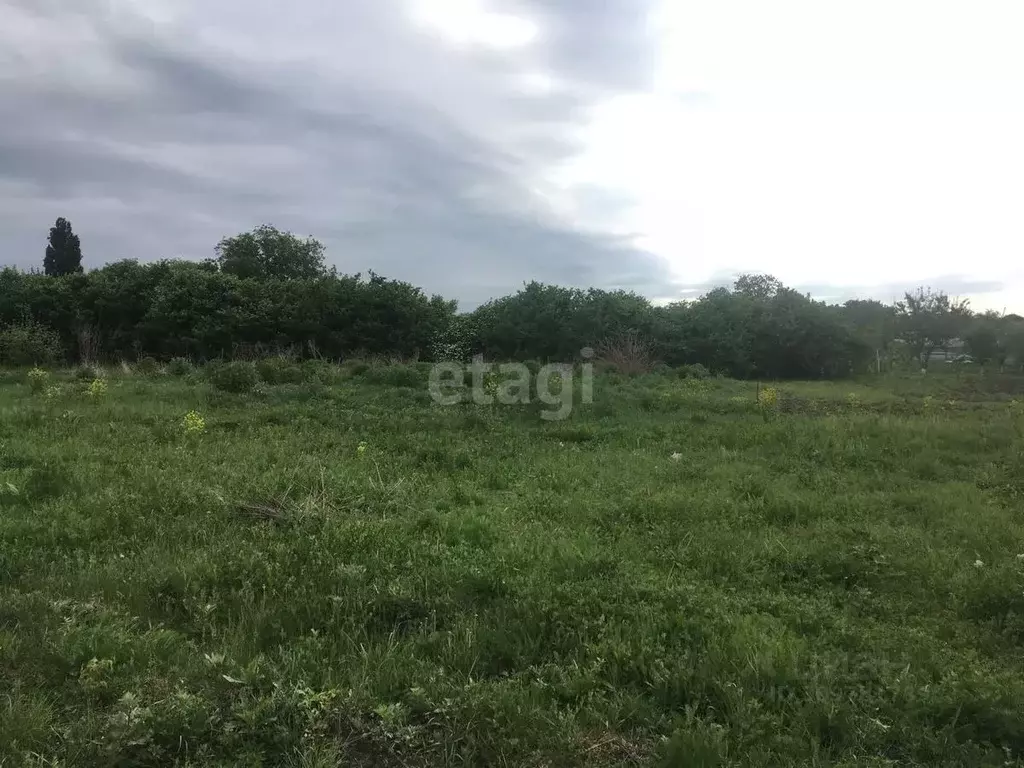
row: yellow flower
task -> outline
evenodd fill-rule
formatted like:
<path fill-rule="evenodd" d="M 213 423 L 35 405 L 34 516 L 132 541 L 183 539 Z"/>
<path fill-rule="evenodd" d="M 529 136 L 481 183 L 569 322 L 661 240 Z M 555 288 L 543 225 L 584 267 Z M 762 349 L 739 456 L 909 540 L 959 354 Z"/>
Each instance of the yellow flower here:
<path fill-rule="evenodd" d="M 773 387 L 767 387 L 759 391 L 757 398 L 759 406 L 764 409 L 772 409 L 777 405 L 778 399 L 778 391 Z"/>
<path fill-rule="evenodd" d="M 87 393 L 89 396 L 97 398 L 106 394 L 107 390 L 107 384 L 105 380 L 101 379 L 94 379 L 89 386 Z"/>
<path fill-rule="evenodd" d="M 45 370 L 35 367 L 28 372 L 28 380 L 31 391 L 36 392 L 42 391 L 49 375 Z"/>
<path fill-rule="evenodd" d="M 851 408 L 857 408 L 861 403 L 859 395 L 855 392 L 851 392 L 846 395 L 846 400 L 848 404 Z"/>
<path fill-rule="evenodd" d="M 356 451 L 358 456 L 362 456 L 366 451 L 368 446 L 366 442 L 360 442 L 357 447 Z"/>
<path fill-rule="evenodd" d="M 182 420 L 182 425 L 183 429 L 186 434 L 197 434 L 205 432 L 205 421 L 201 415 L 194 410 L 192 410 L 185 415 Z"/>

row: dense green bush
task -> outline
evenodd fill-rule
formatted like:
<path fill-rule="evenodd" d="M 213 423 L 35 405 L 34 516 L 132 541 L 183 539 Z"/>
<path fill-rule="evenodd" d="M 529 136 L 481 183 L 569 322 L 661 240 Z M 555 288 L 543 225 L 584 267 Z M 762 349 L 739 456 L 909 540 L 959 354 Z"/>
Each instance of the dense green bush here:
<path fill-rule="evenodd" d="M 198 360 L 233 357 L 239 347 L 292 348 L 334 360 L 362 352 L 405 358 L 429 357 L 437 335 L 451 324 L 456 304 L 437 296 L 429 297 L 413 285 L 372 274 L 368 277 L 328 275 L 311 279 L 264 280 L 221 273 L 203 264 L 168 260 L 147 265 L 124 260 L 87 273 L 57 278 L 0 269 L 0 325 L 19 322 L 26 316 L 55 330 L 67 348 L 78 358 L 81 331 L 88 328 L 101 345 L 97 353 L 104 360 L 135 359 L 139 354 L 165 360 L 180 356 Z"/>
<path fill-rule="evenodd" d="M 272 357 L 259 360 L 256 364 L 257 373 L 262 381 L 271 385 L 300 383 L 306 379 L 302 368 L 293 361 L 283 357 Z"/>
<path fill-rule="evenodd" d="M 348 376 L 355 377 L 363 376 L 369 371 L 371 367 L 369 363 L 363 360 L 351 360 L 344 363 L 343 362 L 342 369 Z"/>
<path fill-rule="evenodd" d="M 700 365 L 710 372 L 743 378 L 831 378 L 864 371 L 879 358 L 879 344 L 891 344 L 890 311 L 882 305 L 835 307 L 816 302 L 765 276 L 744 276 L 733 289 L 719 288 L 696 300 L 656 308 L 645 298 L 626 291 L 583 290 L 531 283 L 518 293 L 490 301 L 468 314 L 456 315 L 454 302 L 427 295 L 412 285 L 370 274 L 368 278 L 333 274 L 303 279 L 244 278 L 218 271 L 216 265 L 169 260 L 145 265 L 125 260 L 85 274 L 56 277 L 0 269 L 0 325 L 22 323 L 25 317 L 54 330 L 59 356 L 66 349 L 74 359 L 98 360 L 187 358 L 195 360 L 258 358 L 274 350 L 288 349 L 297 356 L 334 361 L 367 355 L 377 359 L 467 360 L 479 353 L 490 361 L 576 362 L 587 359 L 585 349 L 610 351 L 616 339 L 631 338 L 651 354 L 634 368 L 650 371 L 658 362 L 672 367 Z M 293 381 L 296 374 L 276 362 L 260 366 L 260 375 L 269 380 Z M 321 367 L 313 376 L 318 379 L 367 373 L 358 362 L 327 374 Z M 1001 329 L 995 343 L 1010 349 L 1005 321 L 992 319 Z M 981 348 L 992 333 L 972 335 L 973 347 Z M 25 364 L 45 361 L 32 354 Z M 54 347 L 52 334 L 45 349 Z"/>
<path fill-rule="evenodd" d="M 214 389 L 224 392 L 233 393 L 246 393 L 252 391 L 260 381 L 255 366 L 251 363 L 239 361 L 214 364 L 208 367 L 207 376 Z"/>
<path fill-rule="evenodd" d="M 0 330 L 0 365 L 21 366 L 52 364 L 64 355 L 58 335 L 49 328 L 39 323 L 30 321 L 10 325 Z"/>
<path fill-rule="evenodd" d="M 167 371 L 170 375 L 177 376 L 184 376 L 190 373 L 194 370 L 194 366 L 187 358 L 179 357 L 175 357 L 170 360 L 167 366 Z"/>
<path fill-rule="evenodd" d="M 135 366 L 135 370 L 139 375 L 150 376 L 159 372 L 160 366 L 154 358 L 146 356 L 140 359 Z"/>
<path fill-rule="evenodd" d="M 681 378 L 696 379 L 702 380 L 711 377 L 710 371 L 701 363 L 694 363 L 680 367 L 678 371 Z"/>
<path fill-rule="evenodd" d="M 299 367 L 301 376 L 301 381 L 310 384 L 332 384 L 339 380 L 341 377 L 337 366 L 326 361 L 318 359 L 304 360 Z"/>

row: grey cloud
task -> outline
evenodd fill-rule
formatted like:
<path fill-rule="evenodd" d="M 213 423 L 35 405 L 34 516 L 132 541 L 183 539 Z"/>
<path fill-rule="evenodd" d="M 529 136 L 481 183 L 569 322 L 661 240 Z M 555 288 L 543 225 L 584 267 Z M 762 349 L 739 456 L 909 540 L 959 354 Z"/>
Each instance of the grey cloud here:
<path fill-rule="evenodd" d="M 25 267 L 37 264 L 47 229 L 58 214 L 70 217 L 82 237 L 88 266 L 120 258 L 207 257 L 220 236 L 266 221 L 324 239 L 331 257 L 345 272 L 372 269 L 474 303 L 516 288 L 528 279 L 660 292 L 671 281 L 664 263 L 620 238 L 580 231 L 545 209 L 532 194 L 531 182 L 548 164 L 568 158 L 576 148 L 575 130 L 596 93 L 641 86 L 647 73 L 641 2 L 521 4 L 546 30 L 544 49 L 509 56 L 453 51 L 408 24 L 394 4 L 300 2 L 287 18 L 268 0 L 212 6 L 193 0 L 147 5 L 169 15 L 169 22 L 124 14 L 94 0 L 76 4 L 0 0 L 0 14 L 17 13 L 39 39 L 15 39 L 0 29 L 0 46 L 10 47 L 16 68 L 48 34 L 69 28 L 62 61 L 0 80 L 0 211 L 0 259 Z M 540 62 L 554 68 L 555 78 L 574 84 L 567 92 L 528 93 L 515 83 L 515 74 Z M 582 199 L 602 212 L 625 203 L 591 189 Z M 239 39 L 256 50 L 239 50 Z"/>
<path fill-rule="evenodd" d="M 568 73 L 582 83 L 598 88 L 614 90 L 642 90 L 651 83 L 656 43 L 652 36 L 648 21 L 649 4 L 636 0 L 564 0 L 557 2 L 531 1 L 524 3 L 529 14 L 538 16 L 552 42 L 550 58 L 555 69 Z"/>

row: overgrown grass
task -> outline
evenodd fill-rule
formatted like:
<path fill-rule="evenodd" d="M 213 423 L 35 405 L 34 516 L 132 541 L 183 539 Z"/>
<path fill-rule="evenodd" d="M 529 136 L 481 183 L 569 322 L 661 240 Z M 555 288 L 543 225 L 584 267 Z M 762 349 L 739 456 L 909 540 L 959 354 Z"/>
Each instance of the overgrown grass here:
<path fill-rule="evenodd" d="M 535 407 L 435 406 L 425 390 L 425 369 L 350 368 L 314 378 L 263 373 L 273 381 L 246 395 L 215 390 L 202 372 L 146 377 L 109 372 L 102 393 L 88 380 L 57 374 L 34 393 L 23 371 L 0 377 L 0 763 L 7 765 L 375 766 L 738 765 L 1016 765 L 1024 751 L 1024 411 L 1005 386 L 949 376 L 846 384 L 779 385 L 776 406 L 762 415 L 753 384 L 662 376 L 598 377 L 593 405 L 577 407 L 568 421 L 544 422 Z"/>

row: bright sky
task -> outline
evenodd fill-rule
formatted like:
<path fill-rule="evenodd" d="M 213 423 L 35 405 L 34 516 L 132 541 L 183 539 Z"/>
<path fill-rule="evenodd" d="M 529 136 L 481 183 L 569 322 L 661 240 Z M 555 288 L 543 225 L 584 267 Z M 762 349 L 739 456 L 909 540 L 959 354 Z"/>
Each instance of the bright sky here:
<path fill-rule="evenodd" d="M 944 279 L 952 291 L 963 285 L 975 308 L 1024 309 L 1024 11 L 1021 0 L 665 0 L 653 19 L 660 41 L 655 86 L 648 92 L 616 97 L 597 106 L 584 136 L 587 151 L 548 173 L 546 181 L 569 194 L 576 184 L 595 184 L 628 194 L 636 202 L 615 221 L 588 221 L 585 208 L 573 211 L 580 223 L 637 233 L 641 244 L 669 260 L 682 280 L 696 284 L 739 271 L 768 271 L 793 286 L 842 286 L 881 297 L 907 281 Z M 459 43 L 517 47 L 544 33 L 528 20 L 485 12 L 480 2 L 434 0 L 425 16 Z M 984 291 L 971 283 L 1002 282 L 1002 289 Z"/>

